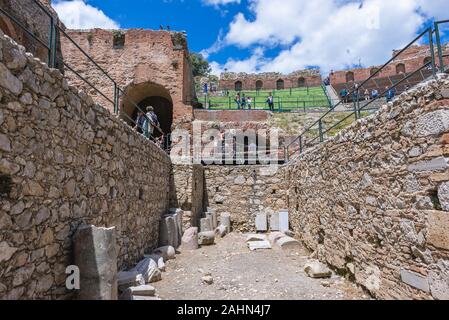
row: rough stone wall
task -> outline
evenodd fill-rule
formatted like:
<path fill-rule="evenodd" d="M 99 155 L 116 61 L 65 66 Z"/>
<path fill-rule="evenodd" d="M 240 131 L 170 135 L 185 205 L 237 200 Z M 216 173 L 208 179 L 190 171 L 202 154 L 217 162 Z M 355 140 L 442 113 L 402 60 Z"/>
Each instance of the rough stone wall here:
<path fill-rule="evenodd" d="M 276 171 L 270 171 L 270 167 L 262 166 L 207 166 L 205 169 L 205 206 L 213 208 L 219 213 L 226 212 L 231 213 L 231 217 L 234 230 L 245 232 L 255 231 L 255 218 L 257 213 L 264 212 L 278 211 L 286 208 L 286 185 L 283 176 L 282 168 Z"/>
<path fill-rule="evenodd" d="M 377 298 L 398 299 L 449 299 L 449 143 L 449 79 L 444 75 L 437 81 L 433 80 L 401 95 L 398 99 L 382 108 L 374 115 L 355 123 L 332 139 L 308 151 L 288 166 L 289 210 L 294 230 L 307 246 L 316 251 L 320 259 L 349 274 Z"/>
<path fill-rule="evenodd" d="M 50 18 L 33 0 L 0 0 L 0 6 L 20 21 L 27 29 L 33 33 L 46 44 L 49 44 Z M 11 37 L 17 42 L 22 45 L 25 46 L 26 50 L 43 61 L 48 62 L 48 49 L 41 45 L 24 31 L 16 24 L 4 15 L 0 14 L 0 29 L 6 34 Z M 57 20 L 57 14 L 51 6 L 51 0 L 40 0 L 40 1 L 49 13 Z M 57 42 L 58 60 L 60 63 L 61 55 L 59 41 Z M 62 62 L 57 65 L 62 69 Z M 64 28 L 61 22 L 60 26 Z"/>
<path fill-rule="evenodd" d="M 284 80 L 284 88 L 287 89 L 300 87 L 298 80 L 303 77 L 304 83 L 301 87 L 312 87 L 321 86 L 322 82 L 321 76 L 318 70 L 300 70 L 287 75 L 279 73 L 265 73 L 257 74 L 235 73 L 223 73 L 219 81 L 219 89 L 222 90 L 228 89 L 229 90 L 234 90 L 236 81 L 242 81 L 242 90 L 256 90 L 256 81 L 262 81 L 262 90 L 277 90 L 277 81 L 281 79 Z"/>
<path fill-rule="evenodd" d="M 203 206 L 204 186 L 204 169 L 202 165 L 173 165 L 172 176 L 171 174 L 170 197 L 170 208 L 180 208 L 185 211 L 183 217 L 185 230 L 186 229 L 193 226 L 198 228 L 200 218 L 202 217 L 204 210 Z"/>
<path fill-rule="evenodd" d="M 413 46 L 401 54 L 398 58 L 383 69 L 378 75 L 378 77 L 390 77 L 398 74 L 396 67 L 400 64 L 404 64 L 406 73 L 412 72 L 418 69 L 425 64 L 425 60 L 430 58 L 430 51 L 429 46 Z M 354 82 L 363 82 L 371 76 L 371 70 L 379 68 L 382 66 L 374 66 L 366 68 L 359 68 L 342 71 L 336 71 L 331 73 L 329 77 L 332 85 L 346 83 L 346 76 L 348 72 L 352 72 L 354 75 Z M 444 54 L 449 54 L 449 47 L 445 46 L 443 49 Z M 445 57 L 443 58 L 445 65 L 449 65 L 449 57 Z M 397 50 L 393 52 L 393 56 L 399 52 Z"/>
<path fill-rule="evenodd" d="M 82 222 L 104 227 L 116 227 L 118 232 L 119 269 L 130 266 L 143 256 L 144 251 L 154 248 L 158 241 L 158 228 L 161 215 L 167 212 L 169 203 L 169 193 L 170 159 L 163 151 L 134 131 L 104 108 L 94 104 L 92 98 L 68 84 L 59 71 L 48 67 L 0 34 L 0 299 L 42 299 L 71 297 L 65 288 L 65 268 L 72 263 L 71 255 L 72 251 L 71 236 Z"/>
<path fill-rule="evenodd" d="M 219 110 L 215 111 L 209 110 L 200 110 L 196 109 L 194 113 L 195 120 L 204 121 L 232 122 L 237 122 L 241 121 L 250 122 L 255 122 L 259 121 L 263 122 L 268 120 L 270 117 L 270 113 L 266 111 L 260 110 L 247 110 L 243 111 L 233 110 Z"/>
<path fill-rule="evenodd" d="M 187 44 L 180 38 L 178 33 L 137 29 L 111 31 L 99 29 L 91 30 L 72 30 L 68 31 L 69 36 L 79 45 L 105 70 L 111 75 L 134 103 L 139 103 L 144 99 L 151 96 L 159 96 L 167 99 L 173 103 L 173 114 L 174 122 L 172 127 L 180 126 L 192 120 L 193 114 L 191 104 L 194 92 L 194 86 L 188 56 Z M 114 87 L 110 79 L 102 75 L 64 36 L 61 40 L 65 62 L 90 81 L 111 100 L 114 101 Z M 74 74 L 68 73 L 71 82 L 87 90 L 98 101 L 102 102 L 109 110 L 113 110 L 113 105 L 84 83 Z M 114 47 L 114 36 L 113 35 L 121 32 L 124 36 L 124 44 L 120 47 Z M 128 99 L 121 99 L 121 108 L 127 113 L 131 115 L 133 110 Z"/>

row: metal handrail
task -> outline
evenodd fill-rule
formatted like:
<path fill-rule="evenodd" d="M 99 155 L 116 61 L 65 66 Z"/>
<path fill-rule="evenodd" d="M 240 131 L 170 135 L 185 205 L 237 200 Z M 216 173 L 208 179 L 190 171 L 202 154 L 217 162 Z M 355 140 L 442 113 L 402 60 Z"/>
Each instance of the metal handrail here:
<path fill-rule="evenodd" d="M 381 98 L 387 92 L 392 89 L 397 87 L 401 83 L 419 71 L 420 72 L 431 64 L 434 75 L 436 75 L 435 60 L 433 45 L 433 34 L 438 32 L 430 27 L 421 33 L 412 41 L 399 51 L 381 67 L 379 68 L 364 81 L 353 90 L 348 93 L 348 96 L 352 96 L 357 93 L 357 102 L 354 100 L 355 111 L 339 122 L 334 128 L 344 121 L 355 114 L 358 119 L 360 111 L 373 102 Z M 430 50 L 432 51 L 432 61 L 420 68 L 386 90 L 375 99 L 372 100 L 362 108 L 356 108 L 360 101 L 359 100 L 359 93 L 361 88 L 367 83 L 374 78 L 392 62 L 398 58 L 403 53 L 426 34 L 429 35 Z M 323 119 L 327 117 L 332 112 L 340 105 L 344 103 L 341 101 L 332 107 L 321 117 L 315 122 L 304 130 L 299 136 L 286 146 L 286 151 L 287 161 L 290 155 L 289 152 L 290 147 L 300 140 L 302 145 L 302 140 L 306 133 L 310 132 L 317 124 L 320 126 L 320 137 L 322 141 L 323 134 L 332 129 L 329 129 L 323 133 L 322 128 Z M 317 137 L 307 143 L 309 144 L 319 138 Z M 441 44 L 437 42 L 437 46 L 441 49 Z M 302 148 L 300 148 L 300 152 L 302 152 Z M 293 154 L 297 152 L 296 150 Z"/>
<path fill-rule="evenodd" d="M 118 85 L 116 80 L 106 71 L 84 50 L 71 38 L 59 24 L 59 20 L 52 15 L 38 0 L 32 0 L 32 2 L 38 6 L 40 10 L 44 12 L 50 19 L 50 25 L 49 44 L 48 44 L 32 32 L 15 17 L 13 15 L 2 8 L 0 8 L 0 12 L 6 16 L 36 41 L 48 50 L 49 54 L 48 66 L 52 68 L 56 67 L 57 41 L 57 32 L 58 32 L 67 38 L 89 61 L 93 63 L 95 67 L 111 81 L 114 88 L 114 101 L 111 99 L 87 79 L 65 62 L 62 62 L 63 66 L 72 72 L 107 101 L 111 103 L 114 107 L 114 113 L 125 117 L 132 123 L 137 126 L 137 122 L 119 109 L 120 98 L 123 97 L 127 99 L 135 108 L 142 112 L 148 123 L 152 123 L 152 121 L 140 107 L 133 101 L 126 94 Z M 167 136 L 158 125 L 151 125 L 163 136 Z M 153 136 L 148 138 L 155 140 Z"/>

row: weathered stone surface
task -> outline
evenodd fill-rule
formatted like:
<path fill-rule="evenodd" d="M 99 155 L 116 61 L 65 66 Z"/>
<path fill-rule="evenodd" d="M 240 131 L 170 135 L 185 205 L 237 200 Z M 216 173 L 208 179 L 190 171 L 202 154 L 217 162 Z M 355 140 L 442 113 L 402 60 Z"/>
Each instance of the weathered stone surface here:
<path fill-rule="evenodd" d="M 4 241 L 0 243 L 0 262 L 2 262 L 10 260 L 13 255 L 18 249 L 11 246 L 6 242 Z"/>
<path fill-rule="evenodd" d="M 118 291 L 117 286 L 117 251 L 116 244 L 116 232 L 115 228 L 98 228 L 91 225 L 89 226 L 82 226 L 77 229 L 74 238 L 74 253 L 75 265 L 79 266 L 80 274 L 80 289 L 77 293 L 80 300 L 117 300 Z"/>
<path fill-rule="evenodd" d="M 449 167 L 447 159 L 443 157 L 439 157 L 428 161 L 422 161 L 415 164 L 410 165 L 407 170 L 414 172 L 433 171 L 437 171 L 446 169 Z"/>
<path fill-rule="evenodd" d="M 432 135 L 439 135 L 449 130 L 449 110 L 436 110 L 438 111 L 431 112 L 418 117 L 416 127 L 416 136 L 421 137 Z"/>
<path fill-rule="evenodd" d="M 213 231 L 209 231 L 205 232 L 200 232 L 198 235 L 198 244 L 202 246 L 205 245 L 205 246 L 209 245 L 213 245 L 215 240 L 215 232 Z"/>
<path fill-rule="evenodd" d="M 440 211 L 428 211 L 428 221 L 429 225 L 428 229 L 427 240 L 428 244 L 430 244 L 438 248 L 449 250 L 449 213 Z"/>
<path fill-rule="evenodd" d="M 5 135 L 4 134 L 0 134 L 0 149 L 1 151 L 10 152 L 11 150 L 11 142 L 9 138 Z"/>
<path fill-rule="evenodd" d="M 119 300 L 133 300 L 133 296 L 148 297 L 154 297 L 156 293 L 156 289 L 150 285 L 141 285 L 143 286 L 131 287 L 124 291 L 121 295 L 120 294 Z"/>
<path fill-rule="evenodd" d="M 428 278 L 414 272 L 403 269 L 401 269 L 401 280 L 408 285 L 425 292 L 430 292 L 429 284 L 427 279 Z"/>
<path fill-rule="evenodd" d="M 21 81 L 10 72 L 8 68 L 2 63 L 0 63 L 0 86 L 8 90 L 12 93 L 16 95 L 18 95 L 22 92 L 23 86 Z"/>
<path fill-rule="evenodd" d="M 246 235 L 246 242 L 259 241 L 265 241 L 267 240 L 267 236 L 263 234 L 248 234 L 250 235 Z"/>
<path fill-rule="evenodd" d="M 221 214 L 220 223 L 222 225 L 226 227 L 227 234 L 231 232 L 231 214 L 226 212 Z"/>
<path fill-rule="evenodd" d="M 228 232 L 227 233 L 227 229 L 226 226 L 225 226 L 221 224 L 215 229 L 215 234 L 216 238 L 221 238 L 225 237 Z"/>
<path fill-rule="evenodd" d="M 331 271 L 327 266 L 320 262 L 316 260 L 311 260 L 306 263 L 304 267 L 304 271 L 309 277 L 314 278 L 328 278 L 332 276 L 332 272 Z"/>
<path fill-rule="evenodd" d="M 439 201 L 441 205 L 442 209 L 449 212 L 449 182 L 445 182 L 441 184 L 438 189 L 438 195 Z"/>
<path fill-rule="evenodd" d="M 270 216 L 270 231 L 279 231 L 280 229 L 280 221 L 279 212 L 272 212 Z"/>
<path fill-rule="evenodd" d="M 156 282 L 162 280 L 162 276 L 161 272 L 158 267 L 157 261 L 154 260 L 150 258 L 146 258 L 141 261 L 133 268 L 129 271 L 135 271 L 141 274 L 142 274 L 145 283 L 151 283 Z"/>
<path fill-rule="evenodd" d="M 438 267 L 430 272 L 428 277 L 431 293 L 433 298 L 440 300 L 449 300 L 449 261 L 440 261 L 437 265 Z"/>
<path fill-rule="evenodd" d="M 272 245 L 276 244 L 277 241 L 281 238 L 285 237 L 286 235 L 284 233 L 280 232 L 272 232 L 268 235 L 268 239 Z"/>
<path fill-rule="evenodd" d="M 272 249 L 270 242 L 266 241 L 252 241 L 247 243 L 248 246 L 251 251 L 268 249 Z"/>
<path fill-rule="evenodd" d="M 267 214 L 265 213 L 260 213 L 256 215 L 256 219 L 255 223 L 256 227 L 256 231 L 260 231 L 264 232 L 268 230 L 267 219 Z"/>
<path fill-rule="evenodd" d="M 287 237 L 282 237 L 276 241 L 276 244 L 281 248 L 284 250 L 300 250 L 301 248 L 300 242 L 297 240 L 293 238 L 289 237 L 285 236 Z"/>
<path fill-rule="evenodd" d="M 202 281 L 203 283 L 208 285 L 212 285 L 214 281 L 212 276 L 204 276 L 203 278 L 202 276 Z"/>
<path fill-rule="evenodd" d="M 162 247 L 158 248 L 152 252 L 152 253 L 160 256 L 163 257 L 164 261 L 175 259 L 176 255 L 176 251 L 174 247 L 170 246 L 164 246 Z"/>
<path fill-rule="evenodd" d="M 213 229 L 212 224 L 212 220 L 210 216 L 209 217 L 203 218 L 200 221 L 200 230 L 201 232 L 205 232 L 212 231 Z"/>
<path fill-rule="evenodd" d="M 279 212 L 279 230 L 280 232 L 284 232 L 289 231 L 290 228 L 289 223 L 289 215 L 288 211 L 283 210 Z"/>
<path fill-rule="evenodd" d="M 159 245 L 162 246 L 171 246 L 176 248 L 179 244 L 178 235 L 177 221 L 175 216 L 171 215 L 167 215 L 162 218 L 160 225 Z"/>
<path fill-rule="evenodd" d="M 192 227 L 188 229 L 187 229 L 184 234 L 182 238 L 182 242 L 181 247 L 184 250 L 194 250 L 198 249 L 198 228 L 196 227 Z"/>

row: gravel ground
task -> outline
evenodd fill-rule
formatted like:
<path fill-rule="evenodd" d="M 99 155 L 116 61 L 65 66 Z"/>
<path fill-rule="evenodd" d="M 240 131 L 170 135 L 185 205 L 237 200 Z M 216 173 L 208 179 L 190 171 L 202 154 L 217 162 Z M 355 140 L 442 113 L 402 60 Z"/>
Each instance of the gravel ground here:
<path fill-rule="evenodd" d="M 362 290 L 350 282 L 339 276 L 334 275 L 329 279 L 314 279 L 307 277 L 303 270 L 303 266 L 307 261 L 309 254 L 305 249 L 300 252 L 285 253 L 281 249 L 263 250 L 251 252 L 247 247 L 244 235 L 232 232 L 223 239 L 218 240 L 216 245 L 201 248 L 191 252 L 181 252 L 175 260 L 168 261 L 167 270 L 163 275 L 163 280 L 157 283 L 152 284 L 157 290 L 157 294 L 161 299 L 174 300 L 338 300 L 369 299 L 368 295 Z M 205 276 L 211 276 L 214 282 L 210 285 L 203 283 L 202 278 Z"/>

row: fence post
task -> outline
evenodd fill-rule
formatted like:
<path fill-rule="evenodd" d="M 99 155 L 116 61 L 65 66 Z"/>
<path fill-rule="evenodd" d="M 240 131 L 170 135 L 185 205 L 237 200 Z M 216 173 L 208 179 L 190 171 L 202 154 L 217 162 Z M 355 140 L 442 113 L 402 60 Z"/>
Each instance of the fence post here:
<path fill-rule="evenodd" d="M 357 115 L 359 120 L 361 118 L 360 105 L 360 99 L 359 90 L 357 90 Z"/>
<path fill-rule="evenodd" d="M 303 105 L 304 113 L 306 113 L 306 101 L 303 101 Z"/>
<path fill-rule="evenodd" d="M 321 143 L 324 142 L 323 132 L 322 121 L 320 118 L 318 125 L 319 123 L 319 131 L 320 141 Z"/>
<path fill-rule="evenodd" d="M 55 22 L 53 17 L 51 17 L 50 20 L 50 25 L 49 44 L 49 59 L 48 63 L 50 68 L 55 68 L 56 66 L 56 33 Z"/>
<path fill-rule="evenodd" d="M 302 154 L 303 150 L 303 139 L 302 138 L 304 137 L 300 136 L 299 140 L 300 148 L 300 154 Z"/>
<path fill-rule="evenodd" d="M 441 40 L 439 30 L 439 25 L 436 21 L 434 24 L 435 25 L 436 43 L 438 52 L 438 56 L 440 65 L 440 71 L 443 72 L 445 71 L 444 64 L 442 49 L 441 44 Z"/>
<path fill-rule="evenodd" d="M 355 116 L 355 120 L 358 120 L 358 115 L 357 104 L 355 99 L 353 99 L 354 110 Z"/>
<path fill-rule="evenodd" d="M 431 54 L 432 64 L 432 72 L 434 77 L 436 77 L 436 71 L 435 54 L 434 48 L 433 35 L 433 31 L 431 27 L 430 26 L 429 33 L 429 42 Z"/>
<path fill-rule="evenodd" d="M 119 91 L 116 83 L 114 83 L 114 113 L 117 114 L 119 113 Z"/>
<path fill-rule="evenodd" d="M 232 97 L 228 96 L 228 109 L 231 109 L 231 98 Z"/>
<path fill-rule="evenodd" d="M 288 146 L 284 146 L 284 159 L 285 163 L 288 163 L 289 160 L 289 156 L 288 151 L 289 147 Z"/>

